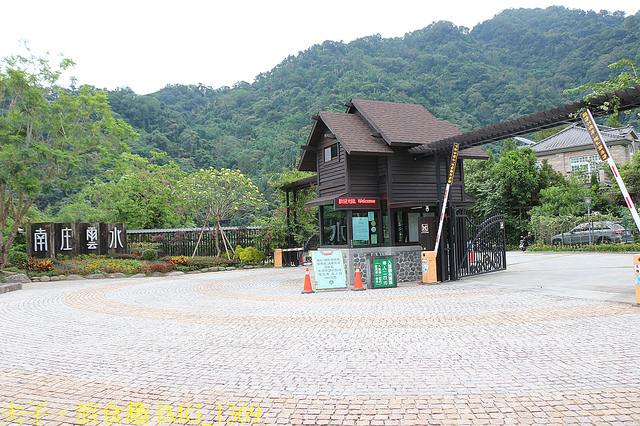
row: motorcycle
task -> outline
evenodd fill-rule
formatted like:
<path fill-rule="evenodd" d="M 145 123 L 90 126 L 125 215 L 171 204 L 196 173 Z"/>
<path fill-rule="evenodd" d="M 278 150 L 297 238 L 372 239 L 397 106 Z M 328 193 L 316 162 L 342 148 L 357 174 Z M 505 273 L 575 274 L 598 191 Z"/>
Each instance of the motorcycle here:
<path fill-rule="evenodd" d="M 530 235 L 532 234 L 529 234 L 525 236 L 521 236 L 519 247 L 522 251 L 526 251 L 527 247 L 533 245 L 533 236 Z"/>

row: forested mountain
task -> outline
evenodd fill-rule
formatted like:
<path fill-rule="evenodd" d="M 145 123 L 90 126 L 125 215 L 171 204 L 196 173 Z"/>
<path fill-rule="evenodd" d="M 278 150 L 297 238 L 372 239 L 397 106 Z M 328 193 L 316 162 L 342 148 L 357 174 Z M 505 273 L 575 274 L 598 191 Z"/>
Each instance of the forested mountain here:
<path fill-rule="evenodd" d="M 262 191 L 267 187 L 264 174 L 294 167 L 300 146 L 305 143 L 312 124 L 310 116 L 321 110 L 344 111 L 343 103 L 353 98 L 420 103 L 440 119 L 449 120 L 463 132 L 552 107 L 574 100 L 562 91 L 582 84 L 607 79 L 620 71 L 607 69 L 607 65 L 625 57 L 640 64 L 640 12 L 626 18 L 623 13 L 595 12 L 552 7 L 545 9 L 527 9 L 507 10 L 471 29 L 456 26 L 449 22 L 437 22 L 399 38 L 382 39 L 379 35 L 364 37 L 348 43 L 328 41 L 288 57 L 273 69 L 258 75 L 252 83 L 240 82 L 232 87 L 213 88 L 200 85 L 169 85 L 155 94 L 140 96 L 125 88 L 108 93 L 113 110 L 138 130 L 141 136 L 131 147 L 133 153 L 147 155 L 152 151 L 164 151 L 187 172 L 206 167 L 238 168 L 252 177 Z M 622 120 L 638 126 L 637 116 L 623 116 Z"/>

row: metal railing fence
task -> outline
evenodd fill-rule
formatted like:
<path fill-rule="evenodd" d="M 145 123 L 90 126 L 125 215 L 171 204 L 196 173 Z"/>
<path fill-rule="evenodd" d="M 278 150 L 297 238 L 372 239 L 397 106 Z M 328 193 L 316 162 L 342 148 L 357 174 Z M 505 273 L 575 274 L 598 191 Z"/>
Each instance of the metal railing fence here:
<path fill-rule="evenodd" d="M 160 257 L 185 255 L 192 256 L 203 228 L 175 228 L 171 229 L 153 229 L 131 230 L 127 231 L 129 247 L 148 246 L 157 250 Z M 272 256 L 272 251 L 268 244 L 258 239 L 262 226 L 237 227 L 222 227 L 223 231 L 233 249 L 238 245 L 244 248 L 251 246 L 265 253 L 269 260 Z M 196 253 L 197 256 L 216 256 L 215 229 L 205 229 Z M 226 250 L 221 236 L 218 232 L 219 243 L 222 253 Z"/>

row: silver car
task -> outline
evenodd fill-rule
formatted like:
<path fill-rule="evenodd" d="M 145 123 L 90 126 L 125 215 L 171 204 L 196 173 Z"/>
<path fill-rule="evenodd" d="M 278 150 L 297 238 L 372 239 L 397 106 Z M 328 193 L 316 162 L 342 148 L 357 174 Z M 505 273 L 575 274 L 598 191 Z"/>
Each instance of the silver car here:
<path fill-rule="evenodd" d="M 631 232 L 620 225 L 610 221 L 604 221 L 600 222 L 592 222 L 589 233 L 589 223 L 581 223 L 568 232 L 560 234 L 554 235 L 551 240 L 552 245 L 556 246 L 563 245 L 589 245 L 591 240 L 591 244 L 609 244 L 613 243 L 622 244 L 629 244 L 633 243 L 633 236 Z"/>

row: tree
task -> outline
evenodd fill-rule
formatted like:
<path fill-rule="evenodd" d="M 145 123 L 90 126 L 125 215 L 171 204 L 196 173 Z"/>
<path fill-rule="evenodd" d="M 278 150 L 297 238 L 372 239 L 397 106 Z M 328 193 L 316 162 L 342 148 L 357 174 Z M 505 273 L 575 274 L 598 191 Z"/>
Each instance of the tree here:
<path fill-rule="evenodd" d="M 222 230 L 220 223 L 242 210 L 256 210 L 263 203 L 262 196 L 252 181 L 237 170 L 223 169 L 217 170 L 212 168 L 200 170 L 182 179 L 176 186 L 175 193 L 181 197 L 186 211 L 192 213 L 197 220 L 203 224 L 203 228 L 213 222 L 214 224 L 217 255 L 221 254 L 218 231 Z"/>
<path fill-rule="evenodd" d="M 152 158 L 148 159 L 129 153 L 122 153 L 115 165 L 107 174 L 109 181 L 103 182 L 98 180 L 83 189 L 81 193 L 71 199 L 71 203 L 62 207 L 57 218 L 62 221 L 84 221 L 125 222 L 130 229 L 165 228 L 185 224 L 178 196 L 174 192 L 175 185 L 184 175 L 174 161 L 164 165 L 154 164 L 164 157 L 165 153 L 154 153 Z"/>
<path fill-rule="evenodd" d="M 529 223 L 529 210 L 539 202 L 539 195 L 541 190 L 552 185 L 562 184 L 564 180 L 562 176 L 554 172 L 548 164 L 544 164 L 540 167 L 536 166 L 537 160 L 531 148 L 527 147 L 518 149 L 511 143 L 505 143 L 505 148 L 498 163 L 491 161 L 483 161 L 465 162 L 466 189 L 469 194 L 477 198 L 477 203 L 469 209 L 472 213 L 485 216 L 497 210 L 502 210 L 505 216 L 507 239 L 510 244 L 516 244 L 519 236 L 526 233 Z"/>
<path fill-rule="evenodd" d="M 572 89 L 565 90 L 565 93 L 577 93 L 581 91 L 585 91 L 584 99 L 586 104 L 586 108 L 590 108 L 589 100 L 603 94 L 610 93 L 640 84 L 640 78 L 637 71 L 635 61 L 624 58 L 609 65 L 608 68 L 613 69 L 628 67 L 630 72 L 624 70 L 618 75 L 608 80 L 594 83 L 588 83 Z M 613 115 L 608 121 L 608 125 L 620 125 L 619 121 L 619 109 L 620 100 L 618 96 L 614 95 L 611 102 L 605 102 L 599 108 Z"/>
<path fill-rule="evenodd" d="M 40 58 L 33 56 L 11 56 L 3 60 L 0 69 L 0 230 L 4 230 L 11 219 L 13 223 L 6 236 L 0 231 L 0 262 L 6 262 L 8 251 L 29 209 L 42 192 L 57 187 L 69 188 L 77 182 L 77 172 L 87 165 L 96 166 L 104 163 L 119 149 L 124 150 L 126 146 L 123 141 L 137 137 L 132 128 L 121 120 L 116 120 L 111 114 L 105 92 L 93 90 L 85 85 L 76 90 L 66 90 L 57 84 L 63 72 L 74 64 L 70 59 L 62 59 L 58 65 L 52 65 L 46 57 Z"/>
<path fill-rule="evenodd" d="M 587 207 L 584 198 L 592 195 L 591 190 L 578 182 L 568 182 L 564 185 L 548 187 L 540 191 L 540 205 L 533 208 L 531 214 L 539 216 L 580 216 L 587 214 Z"/>
<path fill-rule="evenodd" d="M 290 170 L 277 174 L 268 175 L 269 183 L 275 190 L 274 194 L 276 210 L 269 217 L 256 219 L 255 225 L 263 226 L 260 236 L 264 241 L 269 243 L 271 248 L 286 248 L 290 243 L 297 247 L 305 246 L 310 237 L 318 234 L 317 224 L 318 224 L 317 207 L 305 207 L 305 204 L 315 198 L 316 191 L 313 186 L 297 191 L 295 198 L 290 194 L 288 207 L 286 200 L 286 193 L 281 189 L 282 185 L 296 181 L 313 175 L 313 173 L 303 172 L 295 170 Z"/>

